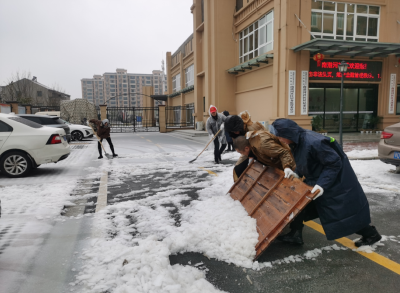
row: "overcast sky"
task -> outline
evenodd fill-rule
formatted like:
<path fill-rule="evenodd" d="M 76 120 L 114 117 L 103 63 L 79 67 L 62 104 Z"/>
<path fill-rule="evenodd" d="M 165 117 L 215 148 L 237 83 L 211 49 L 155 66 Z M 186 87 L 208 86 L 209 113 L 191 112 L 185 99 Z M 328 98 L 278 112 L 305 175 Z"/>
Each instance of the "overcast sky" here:
<path fill-rule="evenodd" d="M 102 74 L 106 72 L 115 72 L 116 68 L 125 68 L 130 73 L 149 73 L 153 70 L 161 70 L 161 62 L 167 51 L 174 52 L 193 31 L 192 16 L 190 10 L 193 0 L 0 0 L 0 85 L 4 85 L 15 72 L 30 72 L 32 76 L 36 76 L 39 82 L 51 87 L 57 84 L 74 98 L 82 98 L 80 82 L 81 78 L 91 78 L 95 74 Z"/>

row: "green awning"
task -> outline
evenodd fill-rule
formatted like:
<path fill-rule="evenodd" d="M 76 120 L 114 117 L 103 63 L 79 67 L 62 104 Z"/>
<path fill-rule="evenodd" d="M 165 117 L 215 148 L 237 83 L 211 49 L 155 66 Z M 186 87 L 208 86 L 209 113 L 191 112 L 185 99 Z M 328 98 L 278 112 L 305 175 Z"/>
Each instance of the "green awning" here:
<path fill-rule="evenodd" d="M 319 53 L 332 57 L 340 55 L 341 56 L 348 56 L 352 58 L 357 57 L 368 57 L 371 59 L 377 57 L 386 57 L 389 55 L 396 54 L 397 57 L 400 56 L 400 44 L 398 43 L 367 42 L 361 41 L 329 40 L 331 39 L 321 39 L 317 38 L 292 48 L 294 52 L 305 50 L 309 51 L 312 56 Z"/>
<path fill-rule="evenodd" d="M 268 59 L 272 59 L 273 58 L 273 54 L 264 54 L 260 56 L 255 58 L 254 58 L 239 65 L 234 67 L 227 70 L 229 74 L 238 74 L 239 72 L 243 72 L 246 70 L 251 70 L 253 66 L 254 67 L 259 67 L 260 65 L 260 63 L 267 63 L 268 65 Z"/>
<path fill-rule="evenodd" d="M 192 85 L 187 87 L 186 87 L 176 92 L 169 95 L 167 96 L 170 98 L 172 98 L 181 94 L 181 93 L 185 93 L 190 92 L 194 90 L 194 85 Z"/>

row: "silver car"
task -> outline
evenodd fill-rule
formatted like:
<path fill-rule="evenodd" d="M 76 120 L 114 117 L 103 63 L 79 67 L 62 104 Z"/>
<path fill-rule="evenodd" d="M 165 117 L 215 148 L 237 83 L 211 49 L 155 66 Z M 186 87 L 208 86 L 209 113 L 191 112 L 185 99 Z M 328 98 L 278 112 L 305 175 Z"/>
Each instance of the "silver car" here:
<path fill-rule="evenodd" d="M 382 162 L 396 166 L 396 173 L 400 173 L 400 123 L 396 123 L 396 124 L 389 126 L 385 128 L 381 135 L 381 139 L 378 146 L 378 157 Z"/>

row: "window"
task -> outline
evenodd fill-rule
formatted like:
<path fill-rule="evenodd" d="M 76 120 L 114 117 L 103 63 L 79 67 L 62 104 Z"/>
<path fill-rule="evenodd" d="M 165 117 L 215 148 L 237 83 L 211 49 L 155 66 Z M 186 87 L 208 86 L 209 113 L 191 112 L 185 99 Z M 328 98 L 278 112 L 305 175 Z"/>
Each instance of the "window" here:
<path fill-rule="evenodd" d="M 187 87 L 193 85 L 194 85 L 194 65 L 192 65 L 185 69 L 185 87 Z"/>
<path fill-rule="evenodd" d="M 37 123 L 34 122 L 21 117 L 10 117 L 9 119 L 23 124 L 29 126 L 33 128 L 39 128 L 44 127 L 41 124 Z"/>
<path fill-rule="evenodd" d="M 42 97 L 42 91 L 37 91 L 37 97 Z"/>
<path fill-rule="evenodd" d="M 172 79 L 172 88 L 173 86 L 172 92 L 174 93 L 180 90 L 181 89 L 180 80 L 180 74 L 175 75 Z"/>
<path fill-rule="evenodd" d="M 146 84 L 151 84 L 151 81 L 146 81 Z"/>
<path fill-rule="evenodd" d="M 378 35 L 380 8 L 379 6 L 362 5 L 358 4 L 341 3 L 322 1 L 312 1 L 311 31 L 317 38 L 361 41 L 378 42 Z"/>
<path fill-rule="evenodd" d="M 9 125 L 1 121 L 0 122 L 0 132 L 12 132 L 13 130 L 13 128 Z"/>
<path fill-rule="evenodd" d="M 239 63 L 245 62 L 251 59 L 261 55 L 273 49 L 273 11 L 272 11 L 262 17 L 257 21 L 239 33 Z"/>

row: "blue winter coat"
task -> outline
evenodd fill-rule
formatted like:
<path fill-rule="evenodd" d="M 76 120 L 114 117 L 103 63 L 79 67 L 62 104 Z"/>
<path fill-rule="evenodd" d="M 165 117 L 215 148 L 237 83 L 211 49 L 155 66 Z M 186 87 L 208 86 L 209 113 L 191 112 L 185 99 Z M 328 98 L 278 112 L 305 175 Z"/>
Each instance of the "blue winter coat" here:
<path fill-rule="evenodd" d="M 340 146 L 333 138 L 327 137 L 312 131 L 303 129 L 293 121 L 288 119 L 277 119 L 273 124 L 278 136 L 294 141 L 290 146 L 297 166 L 296 172 L 300 177 L 305 176 L 305 183 L 311 186 L 318 185 L 324 189 L 323 195 L 316 199 L 315 202 L 321 222 L 328 240 L 334 240 L 355 233 L 370 224 L 370 216 L 369 203 L 345 153 Z"/>

